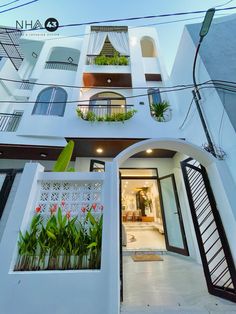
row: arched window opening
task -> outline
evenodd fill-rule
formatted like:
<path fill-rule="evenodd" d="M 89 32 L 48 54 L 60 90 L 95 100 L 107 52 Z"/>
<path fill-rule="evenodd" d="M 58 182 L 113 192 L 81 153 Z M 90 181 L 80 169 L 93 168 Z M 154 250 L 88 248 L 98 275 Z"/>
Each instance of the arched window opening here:
<path fill-rule="evenodd" d="M 152 117 L 159 122 L 165 122 L 170 121 L 172 117 L 171 110 L 170 106 L 168 101 L 162 99 L 161 97 L 160 90 L 157 88 L 150 88 L 148 89 L 148 93 L 150 112 Z"/>
<path fill-rule="evenodd" d="M 142 57 L 157 57 L 157 54 L 155 44 L 152 38 L 150 37 L 143 37 L 141 40 L 141 45 Z"/>
<path fill-rule="evenodd" d="M 64 114 L 67 98 L 67 93 L 64 89 L 56 87 L 50 88 L 52 87 L 44 89 L 40 92 L 37 98 L 32 114 L 39 115 L 48 115 L 63 116 Z"/>
<path fill-rule="evenodd" d="M 102 92 L 95 95 L 94 95 L 90 98 L 89 107 L 89 111 L 93 111 L 96 115 L 103 117 L 107 115 L 122 113 L 126 112 L 126 99 L 121 95 L 117 93 L 111 92 Z"/>
<path fill-rule="evenodd" d="M 161 98 L 160 91 L 158 88 L 149 88 L 148 91 L 149 104 L 150 106 L 154 104 L 157 104 L 161 102 Z"/>

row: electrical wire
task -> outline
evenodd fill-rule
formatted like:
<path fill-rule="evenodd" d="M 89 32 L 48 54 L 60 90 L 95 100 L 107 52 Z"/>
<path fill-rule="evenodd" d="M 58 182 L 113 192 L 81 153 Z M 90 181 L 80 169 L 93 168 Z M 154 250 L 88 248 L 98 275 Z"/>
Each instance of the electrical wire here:
<path fill-rule="evenodd" d="M 188 108 L 188 110 L 184 119 L 182 123 L 179 128 L 180 129 L 182 129 L 188 117 L 192 107 L 194 99 L 194 97 L 193 97 L 190 104 Z"/>
<path fill-rule="evenodd" d="M 10 8 L 0 11 L 0 14 L 3 13 L 14 10 L 21 7 L 29 5 L 35 2 L 37 2 L 40 0 L 32 0 L 32 1 L 22 4 L 19 5 L 14 7 Z"/>
<path fill-rule="evenodd" d="M 161 18 L 175 16 L 179 16 L 193 14 L 197 14 L 206 13 L 207 10 L 197 10 L 195 11 L 190 11 L 182 12 L 170 13 L 155 15 L 142 16 L 114 19 L 103 20 L 97 21 L 93 21 L 78 23 L 74 23 L 62 25 L 59 25 L 58 29 L 59 28 L 75 27 L 89 25 L 95 25 L 105 23 L 114 23 L 126 21 L 131 21 L 148 19 Z M 235 10 L 236 6 L 232 6 L 234 7 L 220 8 L 215 10 L 216 12 L 219 11 L 224 11 Z M 34 29 L 34 28 L 26 30 L 21 30 L 21 32 L 25 32 L 36 31 L 45 29 L 45 27 L 40 28 Z M 33 2 L 40 1 L 38 0 L 34 0 L 30 2 L 29 3 L 29 4 Z M 14 30 L 11 32 L 15 32 L 19 30 Z M 0 13 L 4 12 L 5 11 L 0 11 Z M 15 8 L 11 8 L 11 10 L 13 9 Z"/>
<path fill-rule="evenodd" d="M 215 8 L 224 6 L 229 4 L 233 2 L 234 1 L 236 0 L 231 0 L 229 1 L 228 1 L 225 3 L 218 5 L 215 6 Z"/>
<path fill-rule="evenodd" d="M 14 1 L 7 3 L 3 5 L 0 5 L 0 8 L 10 5 L 16 2 L 21 1 L 19 0 L 14 0 Z"/>
<path fill-rule="evenodd" d="M 129 90 L 133 90 L 146 89 L 153 88 L 162 90 L 165 89 L 183 88 L 188 87 L 186 88 L 191 88 L 195 85 L 192 83 L 175 85 L 173 86 L 150 86 L 130 87 L 112 87 L 106 86 L 108 87 L 87 86 L 69 85 L 63 84 L 47 83 L 43 83 L 33 82 L 27 81 L 26 83 L 30 85 L 42 86 L 53 87 L 63 87 L 67 88 L 84 89 L 88 88 L 95 89 L 117 90 L 122 90 L 124 89 Z M 216 84 L 221 86 L 221 85 L 229 87 L 236 88 L 236 81 L 216 80 L 209 80 L 202 83 L 198 83 L 197 86 L 200 87 L 203 85 L 210 84 Z M 24 83 L 24 81 L 20 80 L 11 79 L 5 78 L 0 78 L 0 81 L 5 81 L 15 83 Z M 164 91 L 159 91 L 162 92 Z"/>
<path fill-rule="evenodd" d="M 170 89 L 162 91 L 159 91 L 159 93 L 164 93 L 177 92 L 185 90 L 192 88 L 192 86 L 186 86 L 188 87 L 183 87 Z M 35 101 L 19 101 L 5 100 L 1 100 L 0 103 L 35 103 Z M 126 99 L 130 99 L 148 96 L 154 93 L 144 93 L 146 94 L 141 94 L 129 96 L 123 97 Z M 83 103 L 87 102 L 87 103 L 91 100 L 89 99 L 85 99 L 83 100 L 77 100 L 67 101 L 67 103 Z M 216 89 L 216 87 L 214 86 L 209 85 L 207 86 L 201 86 L 200 85 L 199 90 L 204 89 L 209 89 L 211 88 Z M 235 87 L 235 91 L 233 91 L 224 87 L 218 86 L 217 85 L 217 89 L 228 91 L 236 93 L 236 89 Z M 44 101 L 40 101 L 40 103 L 48 103 L 48 101 L 42 102 Z M 63 102 L 57 101 L 57 103 L 65 103 Z M 148 88 L 147 86 L 146 89 Z M 201 85 L 203 85 L 202 83 Z M 102 101 L 102 98 L 101 99 Z"/>
<path fill-rule="evenodd" d="M 223 122 L 225 111 L 225 93 L 223 93 L 223 102 L 222 100 L 223 104 L 223 110 L 220 122 L 218 133 L 218 144 L 220 147 L 222 143 L 221 142 L 221 134 Z"/>
<path fill-rule="evenodd" d="M 162 25 L 176 23 L 186 21 L 194 20 L 204 18 L 204 16 L 201 16 L 197 17 L 184 19 L 180 19 L 171 21 L 161 22 L 156 23 L 146 24 L 130 27 L 128 28 L 131 29 L 142 28 L 146 27 Z M 44 39 L 44 42 L 54 40 L 58 40 L 76 37 L 83 37 L 88 36 L 92 33 L 88 32 L 90 33 L 76 34 L 64 36 L 60 36 L 46 39 Z M 228 16 L 226 14 L 215 14 L 215 18 L 216 17 Z M 12 46 L 17 47 L 21 45 L 17 44 L 7 44 L 8 46 Z M 33 44 L 29 41 L 30 42 L 24 42 L 24 45 L 29 44 L 29 45 Z M 1 31 L 0 33 L 1 35 Z"/>

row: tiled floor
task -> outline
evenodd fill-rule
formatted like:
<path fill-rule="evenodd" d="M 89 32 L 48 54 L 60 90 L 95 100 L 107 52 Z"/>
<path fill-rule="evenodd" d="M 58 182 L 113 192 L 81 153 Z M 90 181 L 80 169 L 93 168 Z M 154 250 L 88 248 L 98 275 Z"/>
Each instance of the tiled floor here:
<path fill-rule="evenodd" d="M 124 301 L 121 307 L 121 314 L 131 313 L 140 314 L 158 314 L 160 313 L 167 314 L 236 314 L 236 304 L 230 302 L 213 296 L 208 294 L 201 265 L 197 264 L 190 259 L 173 255 L 165 254 L 163 256 L 164 261 L 160 262 L 134 262 L 130 256 L 124 256 Z"/>
<path fill-rule="evenodd" d="M 143 249 L 147 250 L 152 249 L 150 250 L 156 249 L 165 250 L 166 248 L 165 244 L 164 235 L 159 232 L 156 227 L 155 227 L 151 224 L 145 223 L 147 224 L 138 225 L 138 223 L 124 223 L 127 235 L 127 249 Z"/>

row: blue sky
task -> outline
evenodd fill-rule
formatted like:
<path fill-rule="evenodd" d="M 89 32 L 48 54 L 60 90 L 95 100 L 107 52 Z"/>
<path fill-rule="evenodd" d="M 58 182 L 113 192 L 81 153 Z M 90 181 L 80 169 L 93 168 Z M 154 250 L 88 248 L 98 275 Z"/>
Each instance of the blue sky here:
<path fill-rule="evenodd" d="M 119 0 L 115 1 L 109 0 L 39 0 L 39 1 L 18 9 L 9 12 L 1 13 L 1 25 L 10 26 L 16 26 L 16 20 L 35 20 L 39 19 L 42 23 L 49 17 L 54 17 L 58 19 L 60 24 L 78 23 L 101 20 L 132 17 L 136 16 L 151 15 L 197 10 L 206 10 L 211 7 L 224 4 L 228 2 L 227 0 Z M 203 20 L 203 14 L 190 16 L 159 18 L 148 20 L 142 20 L 130 22 L 122 22 L 121 25 L 136 26 L 141 26 L 155 23 L 159 23 L 194 17 L 199 17 L 199 19 L 195 19 L 191 21 L 185 21 L 176 23 L 160 25 L 155 25 L 158 32 L 161 49 L 168 71 L 170 71 L 178 45 L 184 24 L 199 22 Z M 84 34 L 84 26 L 70 28 L 60 29 L 59 35 L 70 35 Z M 4 9 L 30 1 L 31 0 L 21 0 L 9 6 L 0 8 L 0 11 Z M 236 0 L 227 3 L 225 7 L 236 6 Z M 14 0 L 0 0 L 0 6 L 12 1 Z M 226 14 L 233 14 L 229 10 Z"/>

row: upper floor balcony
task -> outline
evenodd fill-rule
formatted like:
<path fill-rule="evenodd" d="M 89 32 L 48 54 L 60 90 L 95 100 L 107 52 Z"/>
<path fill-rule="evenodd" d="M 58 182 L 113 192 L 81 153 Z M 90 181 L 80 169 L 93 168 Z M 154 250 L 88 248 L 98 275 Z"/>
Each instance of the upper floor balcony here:
<path fill-rule="evenodd" d="M 17 129 L 21 119 L 22 115 L 22 113 L 11 114 L 5 113 L 0 113 L 0 132 L 15 132 Z"/>
<path fill-rule="evenodd" d="M 73 71 L 77 71 L 78 65 L 78 64 L 70 62 L 54 61 L 47 61 L 45 64 L 45 69 L 58 70 Z"/>
<path fill-rule="evenodd" d="M 131 119 L 136 112 L 133 105 L 122 104 L 110 104 L 102 103 L 104 104 L 90 105 L 92 104 L 82 105 L 78 105 L 77 108 L 77 112 L 78 116 L 84 120 L 92 122 L 123 122 L 127 120 Z"/>
<path fill-rule="evenodd" d="M 14 97 L 19 100 L 28 100 L 29 96 L 30 97 L 32 90 L 33 89 L 35 80 L 22 80 L 22 82 L 17 86 L 19 87 L 15 89 L 13 93 Z"/>
<path fill-rule="evenodd" d="M 44 68 L 48 70 L 72 71 L 75 72 L 77 71 L 80 55 L 80 51 L 76 49 L 72 48 L 64 47 L 56 47 L 52 48 L 48 59 L 45 64 Z"/>
<path fill-rule="evenodd" d="M 130 73 L 130 57 L 128 38 L 128 27 L 98 26 L 100 27 L 95 27 L 91 27 L 91 31 L 87 54 L 86 64 L 84 72 L 103 73 L 111 73 L 115 72 L 122 73 Z"/>

